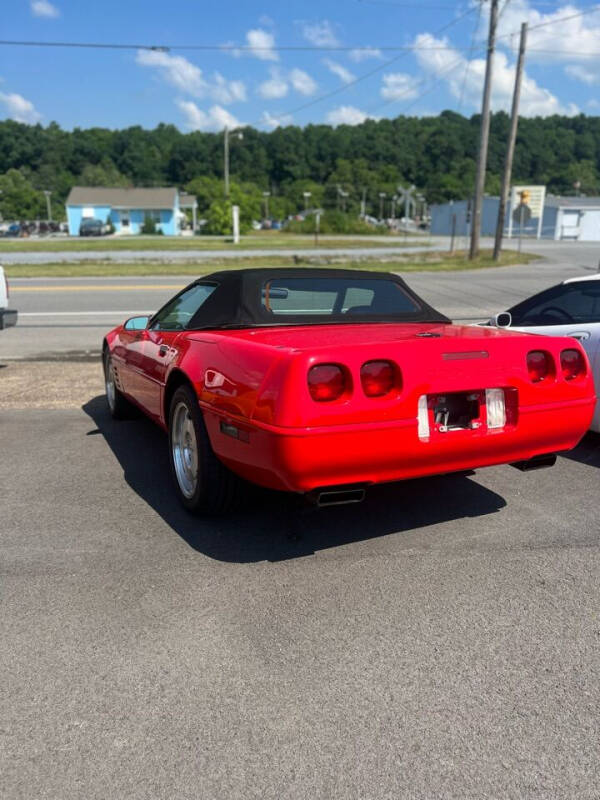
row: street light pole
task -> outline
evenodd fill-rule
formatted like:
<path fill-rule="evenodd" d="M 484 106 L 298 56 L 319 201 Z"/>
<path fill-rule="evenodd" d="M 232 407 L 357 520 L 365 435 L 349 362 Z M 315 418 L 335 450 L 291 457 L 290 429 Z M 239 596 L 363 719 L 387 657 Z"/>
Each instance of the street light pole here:
<path fill-rule="evenodd" d="M 269 191 L 265 191 L 264 193 L 263 191 L 263 197 L 265 201 L 265 219 L 269 219 L 269 198 L 271 193 Z"/>
<path fill-rule="evenodd" d="M 52 192 L 49 190 L 44 190 L 43 192 L 45 196 L 46 200 L 47 208 L 47 216 L 48 222 L 52 221 L 51 204 L 51 199 L 50 199 Z"/>
<path fill-rule="evenodd" d="M 230 142 L 229 138 L 232 133 L 240 140 L 243 139 L 243 133 L 240 131 L 230 131 L 226 125 L 224 131 L 224 178 L 225 198 L 229 200 L 230 190 L 230 181 L 229 146 Z"/>
<path fill-rule="evenodd" d="M 380 203 L 380 212 L 379 219 L 382 220 L 383 218 L 383 212 L 384 200 L 386 196 L 386 192 L 381 192 L 379 193 Z"/>
<path fill-rule="evenodd" d="M 227 126 L 225 126 L 224 131 L 224 180 L 225 196 L 227 200 L 229 197 L 229 130 Z"/>

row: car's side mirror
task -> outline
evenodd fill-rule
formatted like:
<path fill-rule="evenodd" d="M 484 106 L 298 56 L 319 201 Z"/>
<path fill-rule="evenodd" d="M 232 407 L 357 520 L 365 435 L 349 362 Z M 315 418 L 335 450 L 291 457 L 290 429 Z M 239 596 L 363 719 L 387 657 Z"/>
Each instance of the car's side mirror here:
<path fill-rule="evenodd" d="M 149 320 L 149 316 L 135 316 L 127 320 L 124 325 L 124 329 L 130 331 L 136 331 L 145 330 L 148 324 Z"/>
<path fill-rule="evenodd" d="M 509 327 L 512 323 L 512 317 L 510 312 L 502 312 L 495 315 L 494 320 L 496 327 L 500 328 Z"/>

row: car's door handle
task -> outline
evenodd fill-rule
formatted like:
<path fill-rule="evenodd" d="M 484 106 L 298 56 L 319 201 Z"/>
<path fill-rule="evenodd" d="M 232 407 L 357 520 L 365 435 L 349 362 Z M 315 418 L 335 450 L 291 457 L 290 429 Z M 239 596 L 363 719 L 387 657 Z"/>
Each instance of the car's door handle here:
<path fill-rule="evenodd" d="M 162 357 L 166 356 L 169 350 L 169 346 L 162 344 L 164 345 L 160 345 L 159 349 L 158 354 Z"/>
<path fill-rule="evenodd" d="M 579 332 L 569 333 L 568 335 L 572 338 L 574 338 L 580 341 L 582 341 L 586 340 L 590 338 L 590 333 L 587 331 L 581 331 Z"/>

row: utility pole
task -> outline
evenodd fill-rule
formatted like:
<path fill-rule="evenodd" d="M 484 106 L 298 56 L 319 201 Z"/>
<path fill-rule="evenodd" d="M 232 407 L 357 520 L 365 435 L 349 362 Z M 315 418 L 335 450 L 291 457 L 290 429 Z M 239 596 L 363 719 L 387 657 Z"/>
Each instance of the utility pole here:
<path fill-rule="evenodd" d="M 515 79 L 511 116 L 511 124 L 507 148 L 496 230 L 493 258 L 498 261 L 501 252 L 506 210 L 511 181 L 513 159 L 518 125 L 519 106 L 523 71 L 527 37 L 528 23 L 524 22 L 521 27 L 520 44 Z"/>
<path fill-rule="evenodd" d="M 269 219 L 269 199 L 271 192 L 267 191 L 262 192 L 265 203 L 265 219 Z"/>
<path fill-rule="evenodd" d="M 498 16 L 498 0 L 491 0 L 491 5 L 487 55 L 482 106 L 481 128 L 477 167 L 470 250 L 469 258 L 472 260 L 478 256 L 479 248 L 481 221 L 481 212 L 485 181 L 490 120 L 490 100 L 493 64 Z"/>

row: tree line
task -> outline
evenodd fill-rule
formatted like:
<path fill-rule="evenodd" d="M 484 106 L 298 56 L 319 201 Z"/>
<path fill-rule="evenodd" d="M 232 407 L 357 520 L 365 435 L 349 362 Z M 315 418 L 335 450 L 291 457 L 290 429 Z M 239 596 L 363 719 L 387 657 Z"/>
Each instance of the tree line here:
<path fill-rule="evenodd" d="M 364 196 L 367 213 L 379 217 L 382 191 L 385 195 L 384 216 L 389 216 L 389 202 L 399 185 L 415 185 L 430 204 L 469 196 L 473 191 L 480 118 L 444 111 L 439 116 L 368 120 L 357 126 L 308 125 L 303 128 L 288 125 L 268 133 L 245 127 L 243 140 L 232 139 L 230 151 L 233 201 L 240 203 L 245 220 L 263 217 L 268 202 L 270 216 L 281 218 L 305 208 L 305 193 L 310 192 L 309 206 L 330 209 L 340 209 L 339 187 L 348 195 L 342 199 L 347 212 L 357 214 Z M 46 206 L 43 190 L 51 190 L 54 219 L 64 218 L 64 202 L 72 186 L 141 186 L 174 185 L 197 195 L 200 215 L 212 220 L 216 228 L 228 209 L 223 201 L 223 134 L 199 132 L 183 133 L 173 125 L 161 124 L 151 131 L 136 126 L 121 130 L 99 128 L 64 130 L 56 123 L 32 126 L 9 120 L 0 123 L 0 211 L 5 220 L 46 218 Z M 552 194 L 575 194 L 575 183 L 579 192 L 588 195 L 600 193 L 600 118 L 581 115 L 573 117 L 555 116 L 520 120 L 513 174 L 515 182 L 545 184 Z M 486 192 L 498 194 L 510 119 L 503 111 L 492 115 Z"/>

